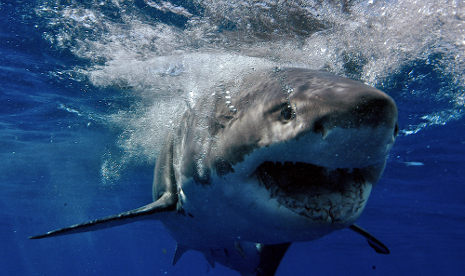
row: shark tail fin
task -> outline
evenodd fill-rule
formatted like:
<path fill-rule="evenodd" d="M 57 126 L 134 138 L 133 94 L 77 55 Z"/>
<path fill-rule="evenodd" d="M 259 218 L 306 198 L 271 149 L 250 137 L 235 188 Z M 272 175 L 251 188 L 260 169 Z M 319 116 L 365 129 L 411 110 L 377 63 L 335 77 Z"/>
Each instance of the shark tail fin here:
<path fill-rule="evenodd" d="M 386 245 L 385 245 L 380 241 L 364 229 L 355 224 L 352 225 L 348 227 L 350 228 L 350 229 L 359 234 L 363 236 L 367 241 L 370 247 L 372 247 L 377 253 L 382 254 L 390 254 L 390 251 Z"/>
<path fill-rule="evenodd" d="M 156 201 L 136 209 L 103 218 L 97 219 L 63 228 L 50 231 L 40 235 L 30 236 L 29 239 L 39 239 L 57 236 L 93 231 L 112 227 L 127 224 L 139 220 L 148 218 L 145 216 L 168 211 L 174 211 L 176 207 L 177 196 L 170 193 L 166 193 Z"/>

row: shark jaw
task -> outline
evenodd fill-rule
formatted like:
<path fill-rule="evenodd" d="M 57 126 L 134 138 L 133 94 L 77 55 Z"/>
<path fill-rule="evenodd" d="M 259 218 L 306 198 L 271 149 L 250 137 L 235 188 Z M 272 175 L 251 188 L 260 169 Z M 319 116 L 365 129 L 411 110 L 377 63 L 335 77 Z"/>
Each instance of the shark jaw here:
<path fill-rule="evenodd" d="M 268 190 L 271 198 L 275 198 L 277 201 L 288 209 L 314 222 L 321 224 L 345 225 L 354 221 L 363 210 L 372 188 L 372 184 L 367 179 L 370 175 L 373 168 L 343 168 L 331 169 L 307 163 L 299 162 L 276 162 L 266 161 L 259 165 L 252 176 L 256 178 L 259 184 Z"/>
<path fill-rule="evenodd" d="M 262 203 L 270 208 L 270 214 L 277 205 L 270 202 L 277 202 L 280 209 L 286 209 L 296 214 L 300 223 L 325 227 L 335 230 L 346 227 L 356 221 L 361 214 L 367 202 L 373 186 L 379 179 L 384 169 L 387 155 L 395 139 L 396 133 L 392 127 L 368 127 L 370 128 L 348 129 L 336 128 L 328 131 L 324 136 L 319 133 L 310 132 L 286 141 L 273 142 L 258 146 L 255 150 L 243 157 L 242 162 L 236 163 L 230 173 L 234 179 L 248 179 L 243 181 L 265 190 L 266 195 Z M 279 216 L 268 218 L 279 220 Z"/>

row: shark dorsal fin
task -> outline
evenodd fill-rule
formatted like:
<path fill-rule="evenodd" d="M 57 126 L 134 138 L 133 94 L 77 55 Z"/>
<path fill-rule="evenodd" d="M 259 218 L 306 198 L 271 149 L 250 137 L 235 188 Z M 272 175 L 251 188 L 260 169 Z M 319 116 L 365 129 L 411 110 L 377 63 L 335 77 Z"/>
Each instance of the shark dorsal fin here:
<path fill-rule="evenodd" d="M 388 254 L 391 252 L 390 251 L 386 245 L 385 245 L 380 241 L 364 229 L 355 224 L 352 225 L 348 227 L 350 228 L 350 229 L 357 233 L 361 235 L 366 239 L 368 243 L 377 253 L 382 254 Z"/>
<path fill-rule="evenodd" d="M 63 228 L 50 231 L 44 234 L 28 237 L 31 239 L 39 239 L 63 235 L 93 231 L 112 227 L 130 223 L 138 220 L 145 219 L 149 215 L 162 212 L 173 211 L 176 209 L 177 196 L 167 192 L 164 194 L 156 201 L 136 209 L 103 218 L 97 219 Z"/>

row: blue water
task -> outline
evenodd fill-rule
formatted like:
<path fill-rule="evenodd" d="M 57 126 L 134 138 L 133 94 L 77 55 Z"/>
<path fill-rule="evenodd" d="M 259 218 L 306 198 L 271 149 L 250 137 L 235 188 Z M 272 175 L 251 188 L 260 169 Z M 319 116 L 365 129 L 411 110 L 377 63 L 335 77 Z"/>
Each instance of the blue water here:
<path fill-rule="evenodd" d="M 429 43 L 427 38 L 438 34 L 420 29 L 411 50 L 400 47 L 413 42 L 402 35 L 400 18 L 386 22 L 399 31 L 388 40 L 398 43 L 377 48 L 373 41 L 352 42 L 357 51 L 346 51 L 342 42 L 337 47 L 327 41 L 317 46 L 338 56 L 317 58 L 298 48 L 309 55 L 307 61 L 288 54 L 286 49 L 275 56 L 265 49 L 284 47 L 279 41 L 315 45 L 331 33 L 317 33 L 304 42 L 298 38 L 310 34 L 296 31 L 294 36 L 284 36 L 287 18 L 276 17 L 280 26 L 266 25 L 267 18 L 256 20 L 238 7 L 228 10 L 210 3 L 200 4 L 195 1 L 171 1 L 173 9 L 156 7 L 165 1 L 131 1 L 117 5 L 118 1 L 88 1 L 83 4 L 78 1 L 0 1 L 0 222 L 0 270 L 2 275 L 238 275 L 220 264 L 211 269 L 201 254 L 193 251 L 186 253 L 176 266 L 170 266 L 176 243 L 160 222 L 144 221 L 107 230 L 42 240 L 27 240 L 29 235 L 138 207 L 151 201 L 152 174 L 157 148 L 151 146 L 163 138 L 163 128 L 150 129 L 176 113 L 168 101 L 151 117 L 152 107 L 166 98 L 184 98 L 184 92 L 170 89 L 179 83 L 162 84 L 162 77 L 151 83 L 140 66 L 158 66 L 146 61 L 173 54 L 181 55 L 212 50 L 218 52 L 250 54 L 247 50 L 259 45 L 253 55 L 283 62 L 331 64 L 320 68 L 368 82 L 391 95 L 398 104 L 401 133 L 390 155 L 384 176 L 373 191 L 367 206 L 358 223 L 389 246 L 391 255 L 376 255 L 362 238 L 347 230 L 336 232 L 317 241 L 292 244 L 276 275 L 463 275 L 465 271 L 465 139 L 464 96 L 465 43 L 463 35 L 465 20 L 464 5 L 459 5 L 453 17 L 438 11 L 437 6 L 458 5 L 453 1 L 436 1 L 438 5 L 429 6 L 430 15 L 415 19 L 434 25 L 437 18 L 454 20 L 439 27 L 442 32 L 437 42 Z M 361 20 L 379 12 L 382 1 L 374 1 L 378 9 L 369 9 L 366 15 L 344 20 Z M 190 74 L 174 63 L 167 75 Z M 402 1 L 386 1 L 385 5 L 415 9 Z M 373 58 L 378 65 L 384 60 L 393 60 L 380 69 L 367 66 Z M 209 20 L 207 25 L 189 26 L 196 16 L 198 21 Z M 336 13 L 324 20 L 336 20 L 338 8 L 323 11 Z M 358 7 L 365 7 L 369 1 L 354 1 Z M 410 14 L 399 8 L 391 11 L 400 15 Z M 237 18 L 249 21 L 249 30 Z M 273 35 L 265 36 L 269 28 L 274 29 Z M 240 37 L 244 39 L 241 43 L 231 43 Z M 352 7 L 353 14 L 362 12 Z M 144 91 L 160 91 L 150 95 Z M 201 29 L 195 37 L 192 32 Z"/>

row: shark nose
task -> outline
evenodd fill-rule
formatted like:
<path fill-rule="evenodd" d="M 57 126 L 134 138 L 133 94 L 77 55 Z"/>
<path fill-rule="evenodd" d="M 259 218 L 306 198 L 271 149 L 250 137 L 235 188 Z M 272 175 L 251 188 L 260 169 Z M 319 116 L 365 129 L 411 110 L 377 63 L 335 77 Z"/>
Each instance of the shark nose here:
<path fill-rule="evenodd" d="M 375 89 L 371 89 L 363 91 L 350 91 L 351 93 L 339 98 L 336 97 L 329 101 L 329 105 L 320 107 L 322 111 L 320 117 L 313 122 L 313 131 L 324 135 L 330 130 L 337 127 L 346 129 L 359 128 L 373 128 L 384 127 L 392 130 L 393 136 L 396 136 L 397 116 L 397 108 L 393 99 L 385 93 Z M 332 96 L 337 96 L 333 94 Z"/>
<path fill-rule="evenodd" d="M 397 122 L 397 109 L 393 99 L 386 94 L 380 91 L 370 91 L 370 93 L 362 94 L 354 103 L 353 107 L 349 110 L 348 115 L 355 127 L 360 126 L 367 126 L 376 127 L 381 126 L 390 127 L 394 129 Z"/>

